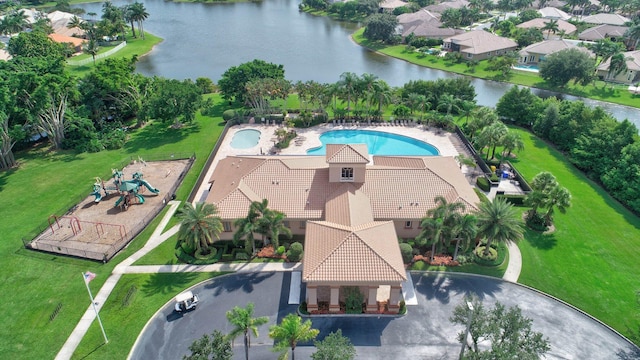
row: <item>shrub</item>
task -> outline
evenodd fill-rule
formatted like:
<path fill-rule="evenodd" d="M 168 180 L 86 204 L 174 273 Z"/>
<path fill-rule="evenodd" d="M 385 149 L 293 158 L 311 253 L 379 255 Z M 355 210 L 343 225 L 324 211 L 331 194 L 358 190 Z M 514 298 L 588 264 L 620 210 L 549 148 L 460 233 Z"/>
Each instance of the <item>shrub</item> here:
<path fill-rule="evenodd" d="M 479 198 L 481 202 L 485 202 L 486 203 L 490 202 L 490 201 L 486 195 L 487 194 L 485 194 L 477 188 L 474 188 L 474 190 L 476 194 Z"/>
<path fill-rule="evenodd" d="M 399 305 L 399 314 L 402 315 L 406 314 L 407 308 L 406 309 L 406 304 L 404 300 L 402 300 Z"/>
<path fill-rule="evenodd" d="M 364 296 L 357 287 L 347 287 L 344 289 L 345 293 L 345 312 L 348 314 L 361 314 L 363 311 Z"/>
<path fill-rule="evenodd" d="M 307 303 L 306 302 L 302 302 L 299 307 L 299 312 L 304 315 L 309 315 Z"/>
<path fill-rule="evenodd" d="M 207 94 L 212 93 L 215 89 L 215 85 L 214 85 L 212 80 L 208 78 L 204 77 L 198 77 L 195 82 L 196 86 L 201 90 L 203 94 Z"/>
<path fill-rule="evenodd" d="M 474 251 L 475 255 L 481 260 L 488 261 L 495 261 L 497 258 L 497 250 L 491 247 L 489 249 L 489 254 L 485 256 L 485 252 L 486 246 L 478 246 Z"/>
<path fill-rule="evenodd" d="M 235 260 L 249 260 L 249 254 L 245 253 L 247 252 L 241 251 L 243 252 L 236 252 L 235 256 Z"/>
<path fill-rule="evenodd" d="M 195 258 L 199 260 L 207 260 L 212 258 L 216 256 L 217 252 L 217 248 L 212 247 L 205 249 L 206 248 L 201 248 L 196 251 L 194 255 Z M 204 252 L 207 251 L 206 253 Z"/>
<path fill-rule="evenodd" d="M 288 252 L 287 253 L 287 258 L 289 261 L 296 262 L 300 261 L 302 257 L 303 253 L 303 248 L 302 244 L 298 242 L 293 242 L 295 243 L 292 243 Z"/>
<path fill-rule="evenodd" d="M 495 174 L 492 174 L 489 180 L 490 180 L 491 183 L 496 183 L 500 182 L 500 178 Z"/>
<path fill-rule="evenodd" d="M 537 212 L 532 212 L 531 210 L 526 213 L 525 222 L 528 227 L 535 231 L 543 232 L 547 230 L 547 226 L 546 221 L 543 215 L 542 215 Z"/>
<path fill-rule="evenodd" d="M 413 249 L 410 244 L 404 243 L 402 243 L 399 245 L 403 261 L 406 265 L 412 261 L 413 253 L 412 255 Z"/>
<path fill-rule="evenodd" d="M 284 246 L 279 246 L 277 249 L 276 254 L 278 255 L 282 255 L 286 251 Z"/>
<path fill-rule="evenodd" d="M 480 246 L 472 252 L 474 260 L 477 264 L 485 266 L 499 266 L 505 261 L 508 250 L 506 244 L 501 243 L 497 244 L 496 243 L 492 243 L 490 251 L 490 256 L 487 258 L 483 258 L 483 254 L 485 246 L 480 245 Z"/>
<path fill-rule="evenodd" d="M 237 111 L 232 109 L 228 109 L 223 112 L 222 117 L 225 122 L 229 121 L 237 117 L 238 115 Z"/>
<path fill-rule="evenodd" d="M 411 268 L 413 270 L 419 270 L 417 271 L 427 270 L 429 266 L 425 261 L 419 260 L 421 261 L 416 261 Z"/>
<path fill-rule="evenodd" d="M 490 191 L 490 184 L 488 180 L 484 177 L 479 177 L 476 182 L 476 185 L 482 190 L 486 192 Z"/>
<path fill-rule="evenodd" d="M 501 198 L 505 200 L 506 202 L 510 203 L 515 206 L 524 206 L 524 203 L 525 195 L 507 195 L 501 194 L 503 195 L 497 195 L 496 198 Z"/>

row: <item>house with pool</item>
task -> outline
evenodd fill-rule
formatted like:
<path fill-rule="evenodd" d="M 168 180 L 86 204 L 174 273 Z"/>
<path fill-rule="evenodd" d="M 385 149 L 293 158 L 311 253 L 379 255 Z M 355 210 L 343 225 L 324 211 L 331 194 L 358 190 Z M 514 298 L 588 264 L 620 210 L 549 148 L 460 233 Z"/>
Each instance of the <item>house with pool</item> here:
<path fill-rule="evenodd" d="M 386 306 L 385 311 L 397 312 L 401 299 L 401 283 L 407 279 L 398 244 L 398 238 L 413 238 L 420 233 L 420 221 L 435 205 L 435 197 L 442 196 L 449 202 L 462 202 L 467 212 L 476 210 L 479 199 L 452 156 L 433 156 L 371 156 L 366 144 L 343 144 L 325 144 L 325 153 L 321 155 L 243 156 L 227 156 L 219 161 L 212 174 L 206 201 L 215 204 L 223 223 L 224 232 L 219 237 L 224 240 L 232 239 L 235 231 L 233 224 L 236 219 L 245 217 L 252 202 L 268 199 L 270 208 L 283 212 L 287 218 L 286 224 L 294 234 L 305 235 L 302 281 L 306 283 L 307 306 L 310 311 L 318 310 L 320 304 L 327 304 L 330 312 L 337 312 L 346 288 L 358 287 L 365 296 L 368 311 L 377 312 L 381 303 Z"/>

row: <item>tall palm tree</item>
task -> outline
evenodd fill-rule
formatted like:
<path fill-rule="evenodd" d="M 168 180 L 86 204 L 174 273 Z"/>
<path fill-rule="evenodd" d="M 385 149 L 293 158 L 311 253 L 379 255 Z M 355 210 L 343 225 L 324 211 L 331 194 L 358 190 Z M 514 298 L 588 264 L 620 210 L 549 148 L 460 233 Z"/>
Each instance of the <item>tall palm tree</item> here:
<path fill-rule="evenodd" d="M 556 178 L 549 172 L 542 172 L 535 175 L 530 184 L 532 191 L 525 197 L 525 205 L 532 207 L 528 215 L 530 216 L 535 215 L 539 207 L 544 207 L 548 201 L 548 197 L 552 190 L 558 186 Z"/>
<path fill-rule="evenodd" d="M 461 101 L 453 95 L 451 94 L 442 94 L 438 99 L 438 104 L 436 109 L 440 111 L 440 110 L 444 109 L 445 110 L 447 115 L 448 115 L 453 111 L 459 111 L 459 108 L 458 103 Z"/>
<path fill-rule="evenodd" d="M 504 147 L 504 151 L 507 151 L 507 157 L 510 157 L 514 150 L 520 151 L 524 150 L 524 142 L 521 137 L 519 133 L 510 130 L 502 139 L 502 144 Z"/>
<path fill-rule="evenodd" d="M 138 26 L 138 31 L 142 39 L 146 38 L 145 37 L 143 23 L 149 16 L 149 14 L 146 10 L 145 5 L 137 1 L 129 6 L 131 12 L 131 16 L 132 20 L 136 22 Z"/>
<path fill-rule="evenodd" d="M 371 104 L 377 104 L 378 108 L 378 114 L 381 118 L 383 111 L 382 113 L 382 108 L 392 103 L 393 97 L 393 91 L 391 87 L 383 80 L 377 80 L 373 85 L 370 95 L 372 101 Z"/>
<path fill-rule="evenodd" d="M 460 212 L 464 210 L 465 204 L 458 202 L 449 203 L 442 195 L 435 198 L 436 207 L 428 211 L 426 217 L 422 219 L 421 224 L 422 229 L 417 238 L 419 242 L 432 245 L 430 261 L 432 261 L 436 251 L 436 245 L 447 245 L 453 238 L 461 218 Z"/>
<path fill-rule="evenodd" d="M 624 35 L 628 38 L 634 41 L 633 49 L 637 51 L 638 42 L 640 42 L 640 24 L 636 24 L 627 29 L 627 30 Z"/>
<path fill-rule="evenodd" d="M 257 221 L 260 216 L 250 206 L 247 216 L 244 218 L 240 218 L 235 220 L 234 225 L 237 229 L 233 236 L 233 242 L 236 243 L 243 239 L 245 240 L 245 246 L 247 249 L 252 248 L 252 254 L 256 254 L 256 250 L 254 234 L 258 231 L 258 225 Z"/>
<path fill-rule="evenodd" d="M 279 246 L 279 237 L 281 234 L 285 235 L 289 240 L 292 236 L 292 231 L 284 224 L 286 217 L 284 213 L 274 210 L 268 210 L 264 215 L 262 221 L 264 224 L 263 226 L 268 235 L 271 239 L 273 245 L 276 250 Z"/>
<path fill-rule="evenodd" d="M 457 258 L 458 252 L 461 247 L 466 251 L 468 250 L 469 246 L 476 237 L 478 229 L 477 226 L 477 217 L 472 214 L 466 214 L 461 217 L 459 221 L 456 225 L 454 229 L 454 233 L 456 234 L 456 245 L 453 258 L 454 262 Z"/>
<path fill-rule="evenodd" d="M 213 243 L 214 239 L 218 239 L 220 234 L 223 230 L 222 222 L 219 217 L 215 216 L 217 212 L 215 205 L 208 203 L 200 202 L 194 207 L 191 203 L 186 203 L 178 213 L 178 217 L 181 221 L 180 227 L 177 235 L 179 244 L 184 242 L 198 252 L 208 253 L 209 246 Z"/>
<path fill-rule="evenodd" d="M 522 239 L 524 230 L 517 213 L 512 205 L 502 198 L 498 198 L 491 202 L 481 202 L 479 206 L 479 211 L 477 215 L 478 235 L 486 239 L 487 241 L 484 253 L 485 256 L 489 255 L 490 245 L 495 242 L 503 243 L 509 240 L 517 241 Z"/>
<path fill-rule="evenodd" d="M 345 72 L 340 75 L 339 83 L 342 90 L 341 92 L 345 96 L 347 104 L 348 117 L 350 117 L 351 111 L 351 101 L 356 94 L 356 90 L 357 84 L 359 80 L 358 76 L 354 73 L 350 72 Z"/>
<path fill-rule="evenodd" d="M 307 320 L 303 323 L 301 317 L 292 313 L 286 316 L 279 325 L 272 325 L 269 332 L 269 336 L 276 341 L 274 347 L 274 351 L 281 352 L 291 348 L 292 360 L 295 360 L 295 349 L 298 342 L 303 342 L 310 341 L 316 338 L 320 331 L 312 328 L 311 320 Z"/>
<path fill-rule="evenodd" d="M 547 39 L 549 39 L 550 34 L 552 31 L 555 35 L 559 30 L 558 20 L 552 19 L 548 20 L 550 21 L 544 23 L 546 24 L 542 27 L 541 31 L 547 31 Z"/>
<path fill-rule="evenodd" d="M 227 319 L 234 327 L 228 335 L 229 339 L 235 339 L 238 335 L 243 334 L 244 338 L 245 355 L 245 359 L 249 360 L 249 352 L 251 336 L 251 332 L 256 338 L 258 335 L 258 327 L 267 323 L 270 320 L 266 316 L 255 318 L 253 317 L 254 309 L 254 304 L 249 302 L 245 308 L 241 308 L 236 306 L 231 310 L 226 313 Z"/>
<path fill-rule="evenodd" d="M 548 225 L 552 222 L 552 216 L 554 212 L 554 208 L 557 208 L 562 214 L 566 213 L 567 208 L 571 206 L 571 195 L 569 191 L 564 187 L 556 186 L 551 190 L 545 203 L 545 205 L 548 209 L 545 218 Z"/>
<path fill-rule="evenodd" d="M 504 136 L 508 133 L 508 128 L 503 122 L 497 121 L 484 128 L 478 137 L 478 143 L 482 145 L 481 147 L 487 146 L 487 152 L 486 159 L 489 160 L 489 153 L 492 149 L 491 159 L 495 157 L 495 152 L 496 148 L 501 141 Z"/>
<path fill-rule="evenodd" d="M 67 24 L 67 28 L 71 29 L 76 28 L 81 28 L 83 21 L 82 19 L 75 15 L 72 17 L 71 17 Z"/>
<path fill-rule="evenodd" d="M 610 80 L 613 79 L 620 74 L 627 71 L 627 59 L 623 53 L 617 53 L 610 57 L 609 62 L 609 69 L 606 77 Z"/>
<path fill-rule="evenodd" d="M 0 22 L 0 33 L 9 36 L 20 32 L 24 30 L 29 24 L 27 20 L 28 16 L 25 14 L 24 10 L 14 10 L 4 16 L 4 17 Z"/>
<path fill-rule="evenodd" d="M 93 60 L 94 65 L 95 67 L 96 61 L 96 56 L 99 52 L 99 46 L 98 46 L 96 41 L 92 39 L 88 41 L 88 43 L 84 45 L 82 49 L 84 53 L 91 55 Z"/>

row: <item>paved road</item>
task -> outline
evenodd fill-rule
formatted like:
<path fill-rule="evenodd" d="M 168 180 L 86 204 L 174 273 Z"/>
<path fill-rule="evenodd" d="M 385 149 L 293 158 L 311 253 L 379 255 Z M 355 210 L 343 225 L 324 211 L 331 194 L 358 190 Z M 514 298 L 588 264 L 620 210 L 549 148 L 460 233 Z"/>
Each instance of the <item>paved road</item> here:
<path fill-rule="evenodd" d="M 460 348 L 454 337 L 463 327 L 451 325 L 449 318 L 453 309 L 467 293 L 476 294 L 489 307 L 497 300 L 508 306 L 519 305 L 526 317 L 534 318 L 533 329 L 544 333 L 551 341 L 551 350 L 547 355 L 547 359 L 640 359 L 640 351 L 608 328 L 587 316 L 553 299 L 518 285 L 497 279 L 457 274 L 431 274 L 413 273 L 412 277 L 415 284 L 418 306 L 408 306 L 409 315 L 402 317 L 326 317 L 313 319 L 314 327 L 321 330 L 319 338 L 339 328 L 356 346 L 359 359 L 457 359 Z M 256 303 L 255 316 L 269 316 L 269 324 L 276 324 L 288 313 L 295 311 L 296 305 L 287 305 L 291 273 L 262 272 L 250 274 L 232 274 L 202 283 L 193 289 L 202 299 L 197 310 L 183 315 L 173 314 L 171 303 L 164 306 L 150 322 L 140 336 L 131 354 L 132 359 L 176 360 L 188 353 L 188 346 L 197 338 L 217 328 L 226 334 L 230 329 L 224 313 L 236 305 L 243 306 L 248 302 Z M 251 359 L 275 359 L 277 355 L 270 351 L 273 343 L 267 336 L 269 326 L 262 326 L 258 338 L 252 340 Z M 297 359 L 309 359 L 314 347 L 303 344 L 296 348 Z M 235 345 L 235 359 L 243 359 L 242 339 L 238 338 Z"/>

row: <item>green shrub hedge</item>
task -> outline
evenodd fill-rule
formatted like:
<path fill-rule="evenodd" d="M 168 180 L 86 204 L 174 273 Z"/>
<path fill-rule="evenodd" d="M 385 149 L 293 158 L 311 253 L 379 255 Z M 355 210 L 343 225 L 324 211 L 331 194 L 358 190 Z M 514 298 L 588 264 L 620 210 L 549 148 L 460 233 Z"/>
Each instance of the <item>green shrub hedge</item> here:
<path fill-rule="evenodd" d="M 302 244 L 298 242 L 293 242 L 295 243 L 292 243 L 288 252 L 287 253 L 287 258 L 289 261 L 296 262 L 300 261 L 302 257 L 303 253 L 303 248 Z"/>
<path fill-rule="evenodd" d="M 525 206 L 524 204 L 524 200 L 526 196 L 527 195 L 509 194 L 501 194 L 496 196 L 496 198 L 501 198 L 505 200 L 506 202 L 510 203 L 515 206 Z"/>
<path fill-rule="evenodd" d="M 486 192 L 489 192 L 491 186 L 488 180 L 484 177 L 479 177 L 476 182 L 476 185 L 482 190 Z"/>
<path fill-rule="evenodd" d="M 506 244 L 501 243 L 497 244 L 492 244 L 490 252 L 493 254 L 495 253 L 495 256 L 490 256 L 490 259 L 483 259 L 482 256 L 485 246 L 480 245 L 473 253 L 474 261 L 476 264 L 484 266 L 498 266 L 502 264 L 505 260 L 507 253 L 507 248 Z M 482 255 L 478 255 L 479 252 Z"/>
<path fill-rule="evenodd" d="M 484 192 L 480 191 L 478 188 L 474 188 L 475 193 L 476 193 L 479 198 L 481 202 L 485 202 L 486 203 L 490 202 L 490 201 Z"/>
<path fill-rule="evenodd" d="M 407 264 L 411 262 L 413 258 L 413 249 L 411 245 L 406 243 L 402 243 L 400 244 L 399 245 L 400 249 L 402 258 L 404 263 Z"/>

